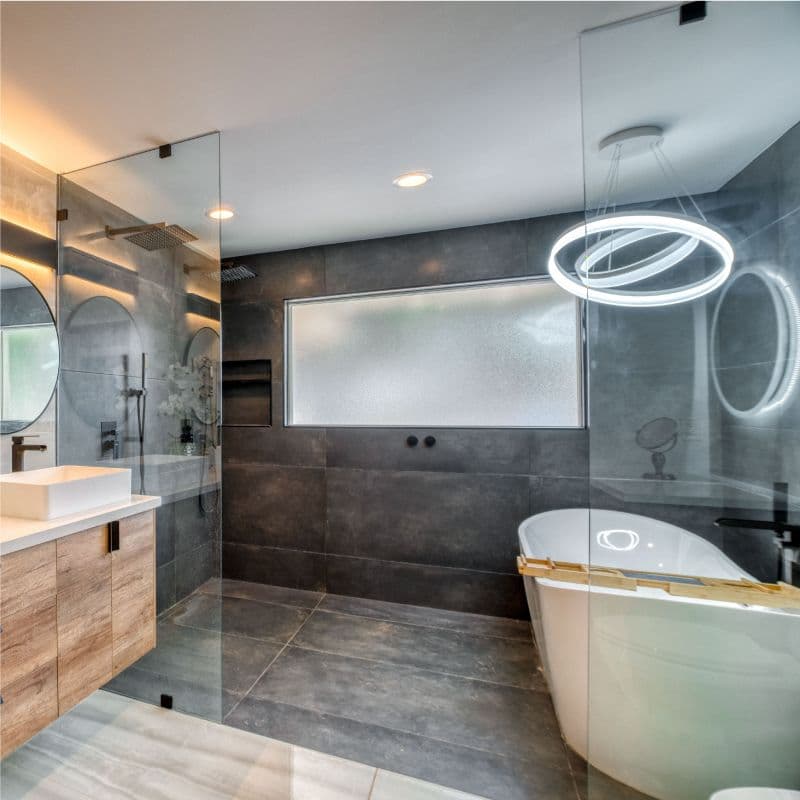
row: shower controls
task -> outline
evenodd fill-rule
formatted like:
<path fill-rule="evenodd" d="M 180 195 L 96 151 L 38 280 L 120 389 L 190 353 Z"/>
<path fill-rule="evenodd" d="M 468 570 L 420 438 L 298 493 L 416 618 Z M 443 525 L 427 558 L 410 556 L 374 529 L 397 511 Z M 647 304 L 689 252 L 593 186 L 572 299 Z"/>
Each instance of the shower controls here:
<path fill-rule="evenodd" d="M 116 421 L 100 421 L 101 445 L 101 450 L 102 458 L 109 458 L 117 459 L 120 455 L 120 446 Z"/>
<path fill-rule="evenodd" d="M 411 435 L 406 438 L 406 443 L 408 447 L 415 447 L 418 445 L 419 441 L 418 437 L 414 436 L 415 435 Z"/>
<path fill-rule="evenodd" d="M 433 447 L 436 443 L 436 438 L 430 435 L 425 437 L 424 441 L 424 445 L 427 449 Z"/>

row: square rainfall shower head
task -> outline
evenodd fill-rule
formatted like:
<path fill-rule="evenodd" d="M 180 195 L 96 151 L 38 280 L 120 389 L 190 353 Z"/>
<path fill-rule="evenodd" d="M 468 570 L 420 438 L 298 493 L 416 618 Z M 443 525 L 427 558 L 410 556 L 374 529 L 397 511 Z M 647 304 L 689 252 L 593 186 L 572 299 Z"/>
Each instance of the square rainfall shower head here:
<path fill-rule="evenodd" d="M 169 248 L 173 248 L 189 242 L 197 240 L 198 237 L 178 225 L 173 224 L 163 227 L 151 227 L 145 230 L 124 237 L 129 241 L 149 251 L 154 251 Z"/>

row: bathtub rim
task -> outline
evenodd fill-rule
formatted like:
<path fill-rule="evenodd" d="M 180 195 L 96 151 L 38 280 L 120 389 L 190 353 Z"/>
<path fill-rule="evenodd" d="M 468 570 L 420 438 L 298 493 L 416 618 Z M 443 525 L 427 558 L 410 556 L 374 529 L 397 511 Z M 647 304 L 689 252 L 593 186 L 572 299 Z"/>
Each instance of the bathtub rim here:
<path fill-rule="evenodd" d="M 800 616 L 800 609 L 772 607 L 734 602 L 675 596 L 661 589 L 641 586 L 634 591 L 536 577 L 532 579 L 551 588 L 600 594 L 620 595 L 632 599 L 655 599 L 674 603 L 748 610 L 796 618 Z M 607 509 L 593 509 L 600 511 L 626 518 L 646 521 L 651 520 L 674 529 L 683 535 L 698 541 L 704 546 L 715 550 L 719 558 L 741 574 L 742 579 L 756 581 L 754 577 L 742 569 L 714 545 L 699 535 L 673 524 L 636 514 Z M 521 551 L 524 556 L 534 558 L 547 558 L 552 556 L 547 553 L 535 552 L 528 542 L 526 528 L 534 519 L 563 516 L 565 512 L 586 512 L 591 513 L 592 509 L 581 507 L 550 510 L 533 515 L 522 521 L 518 527 L 518 539 Z M 619 567 L 613 564 L 598 564 L 596 566 Z"/>

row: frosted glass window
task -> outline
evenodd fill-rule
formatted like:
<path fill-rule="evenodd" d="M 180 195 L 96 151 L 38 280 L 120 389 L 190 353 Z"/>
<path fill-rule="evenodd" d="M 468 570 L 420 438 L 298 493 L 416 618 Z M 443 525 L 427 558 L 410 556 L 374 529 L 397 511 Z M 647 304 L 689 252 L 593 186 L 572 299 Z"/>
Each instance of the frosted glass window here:
<path fill-rule="evenodd" d="M 582 425 L 582 400 L 578 301 L 546 279 L 525 279 L 286 301 L 286 425 L 312 426 L 499 427 L 570 427 Z"/>

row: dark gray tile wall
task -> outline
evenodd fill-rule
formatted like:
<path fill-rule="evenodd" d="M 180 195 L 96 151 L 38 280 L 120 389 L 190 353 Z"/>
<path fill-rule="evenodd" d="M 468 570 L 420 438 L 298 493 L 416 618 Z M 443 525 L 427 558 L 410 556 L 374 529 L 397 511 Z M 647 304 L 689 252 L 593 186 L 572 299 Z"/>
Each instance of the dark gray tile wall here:
<path fill-rule="evenodd" d="M 183 247 L 149 252 L 121 239 L 109 240 L 102 233 L 106 224 L 119 227 L 138 224 L 142 221 L 65 177 L 59 178 L 59 206 L 68 209 L 68 219 L 60 224 L 61 254 L 59 269 L 58 319 L 62 359 L 58 390 L 58 463 L 92 464 L 109 455 L 101 450 L 100 421 L 117 421 L 121 459 L 138 456 L 138 428 L 135 400 L 126 395 L 128 389 L 141 386 L 141 352 L 147 353 L 147 406 L 144 451 L 147 456 L 172 454 L 180 432 L 180 419 L 163 413 L 159 407 L 170 394 L 169 365 L 183 364 L 187 346 L 198 328 L 215 323 L 188 315 L 187 292 L 191 287 L 182 267 L 186 261 L 194 263 L 202 256 Z M 164 505 L 157 511 L 157 607 L 161 613 L 219 571 L 219 517 L 213 512 L 214 496 L 205 497 L 201 509 L 199 493 L 200 473 L 183 473 L 186 485 L 176 494 L 175 477 L 157 477 L 160 468 L 153 464 L 144 491 L 163 495 Z M 134 492 L 140 491 L 138 470 L 133 466 Z"/>
<path fill-rule="evenodd" d="M 544 274 L 550 246 L 562 229 L 582 215 L 558 216 L 236 258 L 255 272 L 257 278 L 223 285 L 223 359 L 272 359 L 273 427 L 224 427 L 223 460 L 223 572 L 226 577 L 391 601 L 502 616 L 525 617 L 523 586 L 515 571 L 518 523 L 537 510 L 585 502 L 588 449 L 586 430 L 307 429 L 283 427 L 283 302 L 289 298 Z M 404 440 L 410 434 L 437 437 L 434 448 L 407 448 Z"/>
<path fill-rule="evenodd" d="M 757 266 L 769 268 L 785 285 L 779 290 L 800 299 L 800 136 L 800 123 L 787 132 L 721 189 L 719 194 L 726 208 L 725 223 L 736 247 L 738 268 Z M 729 478 L 769 489 L 775 481 L 786 481 L 795 500 L 800 496 L 800 400 L 796 388 L 774 412 L 743 418 L 732 417 L 719 403 L 714 393 L 712 399 L 719 426 L 714 455 L 714 468 Z M 776 575 L 776 553 L 770 535 L 744 529 L 725 529 L 725 549 L 758 578 L 774 580 Z M 732 353 L 733 361 L 725 364 L 732 380 L 744 385 L 751 383 L 763 386 L 763 369 L 771 373 L 775 360 L 764 362 L 763 343 L 757 335 L 751 335 Z M 765 318 L 746 329 L 768 331 L 775 319 Z M 758 306 L 752 302 L 746 312 L 753 314 Z M 764 514 L 737 514 L 736 516 L 764 516 Z M 760 394 L 760 387 L 750 392 Z"/>

